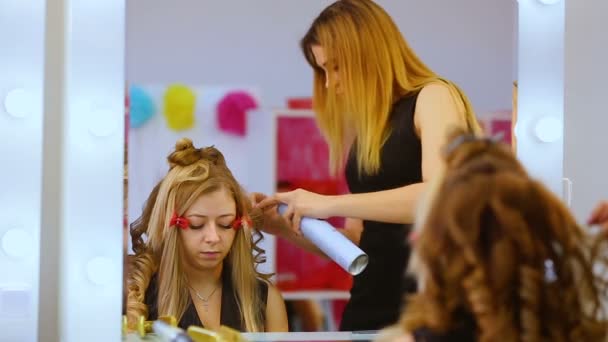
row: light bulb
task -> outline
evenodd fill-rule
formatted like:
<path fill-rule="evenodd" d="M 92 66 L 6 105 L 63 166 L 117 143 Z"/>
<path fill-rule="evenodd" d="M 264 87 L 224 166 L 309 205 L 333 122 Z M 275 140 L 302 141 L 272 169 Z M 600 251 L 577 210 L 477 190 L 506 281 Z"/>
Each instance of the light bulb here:
<path fill-rule="evenodd" d="M 540 141 L 546 143 L 550 143 L 554 142 L 558 140 L 562 137 L 563 133 L 563 124 L 561 120 L 554 117 L 547 116 L 539 119 L 536 124 L 534 130 L 537 137 Z"/>
<path fill-rule="evenodd" d="M 25 230 L 16 228 L 6 231 L 2 238 L 2 249 L 8 256 L 13 258 L 20 259 L 27 257 L 32 251 L 32 240 L 29 235 Z"/>
<path fill-rule="evenodd" d="M 16 88 L 8 92 L 5 98 L 4 102 L 4 106 L 7 113 L 12 116 L 16 118 L 23 118 L 32 113 L 34 110 L 33 106 L 35 104 L 31 94 L 24 89 L 20 88 Z"/>
<path fill-rule="evenodd" d="M 538 0 L 541 4 L 546 5 L 552 5 L 556 4 L 562 0 Z"/>

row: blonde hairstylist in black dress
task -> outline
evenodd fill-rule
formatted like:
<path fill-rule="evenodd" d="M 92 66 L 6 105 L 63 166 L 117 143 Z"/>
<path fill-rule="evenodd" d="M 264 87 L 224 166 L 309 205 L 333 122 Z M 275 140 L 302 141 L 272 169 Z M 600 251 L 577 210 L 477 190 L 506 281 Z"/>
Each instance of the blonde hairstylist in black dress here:
<path fill-rule="evenodd" d="M 322 11 L 300 43 L 303 52 L 314 73 L 314 107 L 318 125 L 324 134 L 330 147 L 331 165 L 337 171 L 345 164 L 345 174 L 352 195 L 326 196 L 302 190 L 298 190 L 267 197 L 256 193 L 254 200 L 258 206 L 265 209 L 265 230 L 290 241 L 310 251 L 323 254 L 297 232 L 301 218 L 305 216 L 317 218 L 347 217 L 343 233 L 369 255 L 370 263 L 364 272 L 355 277 L 350 299 L 342 318 L 341 331 L 377 330 L 396 322 L 399 316 L 404 294 L 416 290 L 413 279 L 403 277 L 410 251 L 406 238 L 414 217 L 416 203 L 430 180 L 441 168 L 440 150 L 444 142 L 447 129 L 455 125 L 476 133 L 480 129 L 469 101 L 455 84 L 439 77 L 420 60 L 408 45 L 390 16 L 371 0 L 342 0 L 334 3 Z M 276 212 L 277 203 L 287 203 L 288 209 L 283 218 Z"/>

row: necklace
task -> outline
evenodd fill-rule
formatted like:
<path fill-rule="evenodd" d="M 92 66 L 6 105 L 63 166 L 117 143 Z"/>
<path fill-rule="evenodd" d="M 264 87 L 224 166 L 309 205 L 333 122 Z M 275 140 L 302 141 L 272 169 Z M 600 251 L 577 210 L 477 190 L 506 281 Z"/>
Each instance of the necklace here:
<path fill-rule="evenodd" d="M 198 291 L 193 288 L 192 288 L 194 291 L 197 297 L 202 301 L 204 310 L 206 312 L 208 312 L 209 301 L 212 296 L 216 291 L 219 287 L 220 286 L 218 286 L 213 289 L 213 291 L 206 297 L 208 298 L 204 298 Z"/>

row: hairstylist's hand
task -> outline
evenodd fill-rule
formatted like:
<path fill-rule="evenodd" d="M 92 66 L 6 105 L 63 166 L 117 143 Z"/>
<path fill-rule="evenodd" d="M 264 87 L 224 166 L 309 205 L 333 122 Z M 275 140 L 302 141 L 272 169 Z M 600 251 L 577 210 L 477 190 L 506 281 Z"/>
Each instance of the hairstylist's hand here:
<path fill-rule="evenodd" d="M 608 232 L 608 201 L 601 201 L 592 213 L 588 221 L 588 225 L 598 225 L 602 227 L 607 234 Z"/>
<path fill-rule="evenodd" d="M 301 189 L 288 192 L 278 193 L 259 202 L 257 206 L 261 208 L 265 208 L 269 206 L 275 206 L 281 203 L 287 205 L 287 209 L 283 214 L 284 218 L 291 222 L 291 227 L 297 234 L 301 234 L 300 228 L 300 224 L 302 217 L 307 217 L 325 219 L 331 216 L 329 212 L 329 207 L 331 196 L 327 196 L 318 194 Z"/>
<path fill-rule="evenodd" d="M 278 204 L 276 203 L 262 207 L 257 204 L 266 200 L 270 197 L 261 193 L 253 193 L 250 195 L 250 199 L 253 206 L 261 209 L 263 214 L 263 226 L 261 230 L 266 233 L 277 236 L 281 236 L 290 231 L 291 223 L 278 213 Z"/>

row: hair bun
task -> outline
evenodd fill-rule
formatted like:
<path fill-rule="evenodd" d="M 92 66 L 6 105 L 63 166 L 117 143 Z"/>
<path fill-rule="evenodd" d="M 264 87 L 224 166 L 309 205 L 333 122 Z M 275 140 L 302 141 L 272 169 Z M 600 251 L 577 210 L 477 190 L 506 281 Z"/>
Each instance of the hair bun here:
<path fill-rule="evenodd" d="M 195 148 L 191 139 L 187 138 L 181 138 L 176 142 L 175 149 L 176 153 L 178 151 L 184 151 L 190 149 L 195 149 Z"/>
<path fill-rule="evenodd" d="M 225 166 L 226 164 L 223 154 L 213 146 L 202 148 L 195 148 L 191 139 L 187 138 L 182 138 L 176 142 L 175 151 L 168 156 L 168 161 L 171 167 L 172 168 L 179 165 L 183 167 L 186 166 L 191 165 L 201 160 L 205 160 L 217 166 Z"/>
<path fill-rule="evenodd" d="M 193 164 L 201 159 L 201 151 L 195 148 L 191 139 L 187 138 L 182 138 L 177 141 L 175 147 L 175 151 L 170 154 L 167 158 L 171 168 L 172 168 L 178 165 L 181 166 L 187 166 Z"/>

